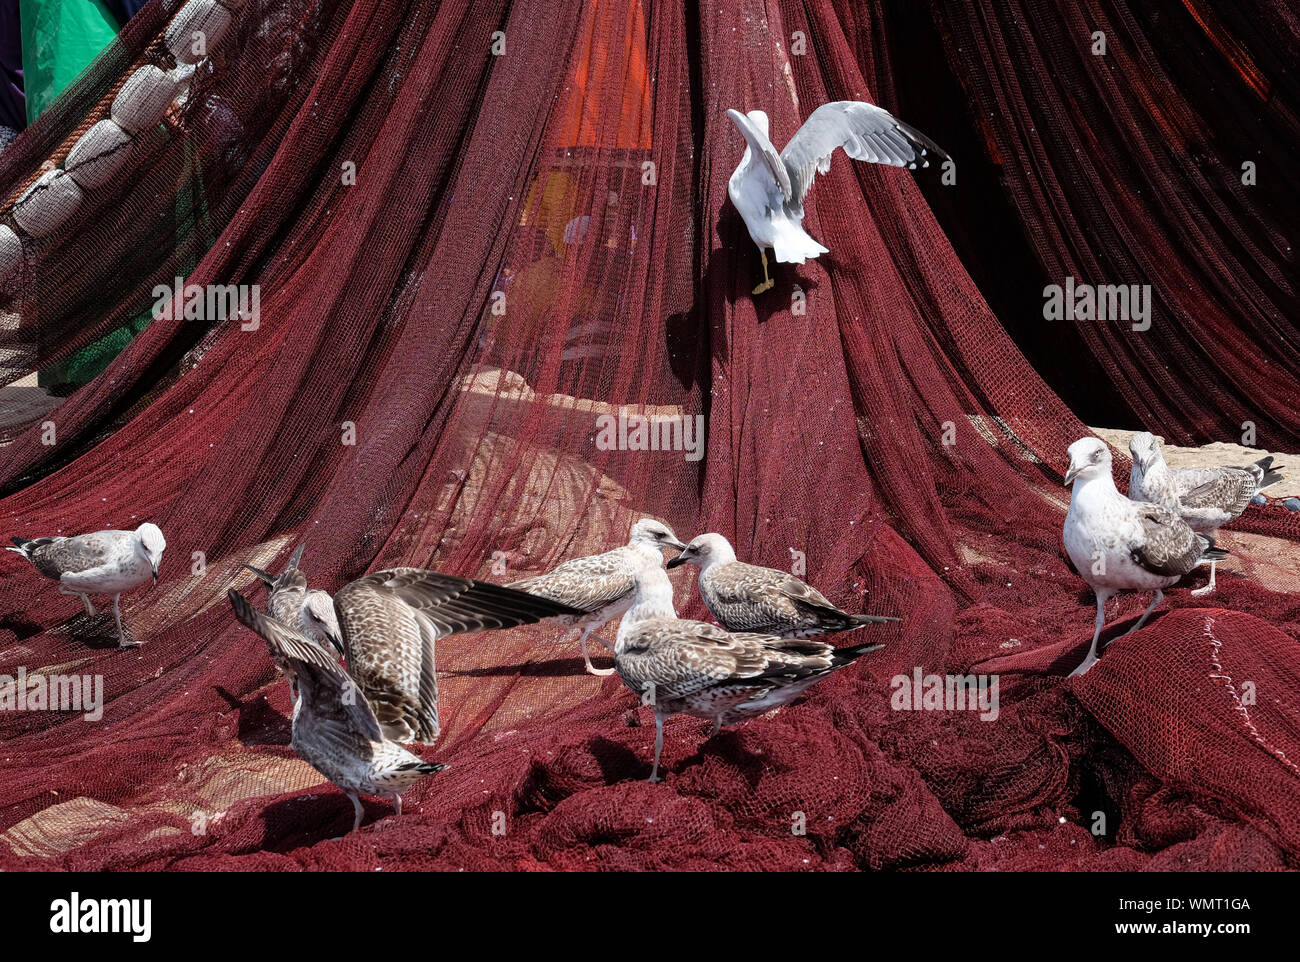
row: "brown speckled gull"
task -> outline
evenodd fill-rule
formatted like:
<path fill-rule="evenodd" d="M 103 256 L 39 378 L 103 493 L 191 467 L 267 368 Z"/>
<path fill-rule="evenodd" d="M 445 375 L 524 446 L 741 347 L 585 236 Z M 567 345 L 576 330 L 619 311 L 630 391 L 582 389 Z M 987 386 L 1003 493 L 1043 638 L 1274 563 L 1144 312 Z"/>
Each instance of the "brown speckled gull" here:
<path fill-rule="evenodd" d="M 665 720 L 676 713 L 711 719 L 714 723 L 710 737 L 721 728 L 786 705 L 825 675 L 882 646 L 878 644 L 837 649 L 828 643 L 787 639 L 759 633 L 733 633 L 703 622 L 677 619 L 673 605 L 671 584 L 663 568 L 647 567 L 638 572 L 634 605 L 622 619 L 617 637 L 615 655 L 616 668 L 624 683 L 654 709 L 656 725 L 655 754 L 650 781 L 658 781 Z"/>
<path fill-rule="evenodd" d="M 228 595 L 239 621 L 265 639 L 273 660 L 298 694 L 294 704 L 291 744 L 297 755 L 346 793 L 355 808 L 353 832 L 359 827 L 364 813 L 358 797 L 361 793 L 392 797 L 398 815 L 402 814 L 401 792 L 418 780 L 447 766 L 426 762 L 396 742 L 386 738 L 374 711 L 332 652 L 294 628 L 256 610 L 241 594 L 230 588 Z"/>
<path fill-rule="evenodd" d="M 685 546 L 667 525 L 651 518 L 642 518 L 632 526 L 628 544 L 597 555 L 582 557 L 565 562 L 550 572 L 511 583 L 510 587 L 559 602 L 580 610 L 584 614 L 568 619 L 558 619 L 561 623 L 575 625 L 581 630 L 580 643 L 586 670 L 593 675 L 611 675 L 615 669 L 597 669 L 592 665 L 587 646 L 587 638 L 609 621 L 624 614 L 633 604 L 636 572 L 645 565 L 658 566 L 663 564 L 661 549 L 667 547 L 682 550 Z"/>
<path fill-rule="evenodd" d="M 678 557 L 668 563 L 669 569 L 685 563 L 697 564 L 701 568 L 698 583 L 701 596 L 711 614 L 728 630 L 760 632 L 786 638 L 796 638 L 854 629 L 864 625 L 898 621 L 896 617 L 847 613 L 835 606 L 819 592 L 790 573 L 737 561 L 734 549 L 721 534 L 709 533 L 696 537 Z"/>

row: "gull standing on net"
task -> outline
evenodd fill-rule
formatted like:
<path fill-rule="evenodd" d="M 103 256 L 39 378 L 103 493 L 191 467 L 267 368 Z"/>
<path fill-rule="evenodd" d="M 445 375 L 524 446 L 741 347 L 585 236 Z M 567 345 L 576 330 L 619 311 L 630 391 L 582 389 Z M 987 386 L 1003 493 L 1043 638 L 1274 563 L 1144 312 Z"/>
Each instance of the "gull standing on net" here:
<path fill-rule="evenodd" d="M 656 782 L 663 745 L 664 723 L 669 716 L 682 713 L 714 721 L 710 737 L 726 726 L 786 705 L 822 677 L 883 645 L 865 645 L 837 649 L 827 643 L 787 639 L 765 634 L 733 633 L 703 622 L 677 619 L 673 605 L 672 588 L 664 568 L 648 565 L 637 572 L 634 605 L 621 620 L 615 647 L 615 667 L 626 686 L 654 708 L 656 726 L 655 753 L 650 781 Z"/>
<path fill-rule="evenodd" d="M 80 596 L 89 616 L 98 613 L 88 597 L 92 594 L 112 595 L 119 645 L 123 647 L 138 644 L 127 637 L 121 619 L 120 598 L 122 593 L 152 581 L 156 584 L 160 565 L 166 544 L 161 530 L 153 523 L 143 523 L 135 531 L 109 530 L 71 537 L 12 538 L 13 546 L 6 549 L 21 555 L 33 564 L 40 573 L 60 583 L 60 593 Z"/>
<path fill-rule="evenodd" d="M 628 544 L 597 555 L 582 557 L 565 562 L 549 573 L 511 583 L 509 587 L 565 604 L 584 612 L 571 620 L 557 619 L 561 623 L 576 625 L 580 632 L 580 643 L 586 669 L 589 673 L 602 676 L 612 674 L 615 669 L 596 669 L 591 663 L 586 638 L 632 607 L 636 572 L 645 565 L 659 566 L 663 564 L 661 549 L 666 547 L 680 550 L 686 547 L 668 526 L 652 518 L 642 518 L 633 525 Z"/>
<path fill-rule="evenodd" d="M 1161 440 L 1148 432 L 1139 432 L 1129 441 L 1133 462 L 1130 478 L 1129 495 L 1134 500 L 1159 504 L 1177 513 L 1192 530 L 1213 538 L 1221 526 L 1237 519 L 1262 489 L 1283 479 L 1269 456 L 1242 467 L 1169 468 L 1163 458 Z M 1203 595 L 1215 589 L 1217 561 L 1212 560 L 1209 584 L 1192 591 L 1192 595 Z"/>
<path fill-rule="evenodd" d="M 347 795 L 356 813 L 351 831 L 356 831 L 364 817 L 359 794 L 388 796 L 393 800 L 397 816 L 402 812 L 401 792 L 420 779 L 448 766 L 424 761 L 398 743 L 386 738 L 373 709 L 333 653 L 301 632 L 256 609 L 234 589 L 229 589 L 228 596 L 239 620 L 263 638 L 276 665 L 296 693 L 292 721 L 291 747 L 304 760 Z"/>
<path fill-rule="evenodd" d="M 928 166 L 927 151 L 945 159 L 947 155 L 925 135 L 876 106 L 865 102 L 839 101 L 817 107 L 779 154 L 770 140 L 768 115 L 760 109 L 744 114 L 731 108 L 726 112 L 746 140 L 746 149 L 728 184 L 728 195 L 743 219 L 753 242 L 759 247 L 764 270 L 764 282 L 752 290 L 758 295 L 775 285 L 768 273 L 766 249 L 773 249 L 777 262 L 800 263 L 829 251 L 803 230 L 804 201 L 816 174 L 828 173 L 835 148 L 842 148 L 851 159 L 902 167 Z"/>
<path fill-rule="evenodd" d="M 243 567 L 258 577 L 267 588 L 267 613 L 282 623 L 297 629 L 313 641 L 332 644 L 341 654 L 343 649 L 342 640 L 332 598 L 329 593 L 318 589 L 309 589 L 306 577 L 299 567 L 306 545 L 301 545 L 291 557 L 284 571 L 277 577 L 246 563 Z"/>
<path fill-rule="evenodd" d="M 899 621 L 897 617 L 848 613 L 840 610 L 815 589 L 787 572 L 739 562 L 730 543 L 721 534 L 707 533 L 692 540 L 679 556 L 668 562 L 668 569 L 688 562 L 700 567 L 698 587 L 707 608 L 723 627 L 730 631 L 757 632 L 787 638 L 804 637 L 854 629 L 865 625 Z"/>
<path fill-rule="evenodd" d="M 1070 677 L 1085 674 L 1098 659 L 1097 646 L 1105 621 L 1105 603 L 1121 590 L 1154 591 L 1152 602 L 1128 634 L 1141 628 L 1163 597 L 1163 591 L 1202 563 L 1226 558 L 1227 552 L 1215 547 L 1213 539 L 1196 533 L 1173 511 L 1158 504 L 1136 502 L 1119 493 L 1112 478 L 1112 457 L 1108 446 L 1098 438 L 1088 436 L 1073 443 L 1068 449 L 1071 459 L 1063 484 L 1074 485 L 1062 537 L 1066 551 L 1077 572 L 1095 591 L 1097 610 L 1094 635 L 1088 654 Z"/>

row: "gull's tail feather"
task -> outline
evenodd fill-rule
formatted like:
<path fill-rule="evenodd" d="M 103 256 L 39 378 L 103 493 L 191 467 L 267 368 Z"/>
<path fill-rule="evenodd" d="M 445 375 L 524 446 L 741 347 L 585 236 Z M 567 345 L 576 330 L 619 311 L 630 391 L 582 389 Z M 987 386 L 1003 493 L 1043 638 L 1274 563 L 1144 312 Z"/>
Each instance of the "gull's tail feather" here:
<path fill-rule="evenodd" d="M 820 254 L 827 253 L 828 249 L 819 243 L 802 229 L 794 228 L 779 232 L 773 240 L 773 250 L 777 263 L 804 263 L 808 259 L 816 259 Z"/>
<path fill-rule="evenodd" d="M 1217 547 L 1213 538 L 1205 535 L 1197 534 L 1198 539 L 1201 544 L 1203 549 L 1198 563 L 1222 560 L 1230 555 L 1230 552 L 1225 549 Z"/>
<path fill-rule="evenodd" d="M 59 539 L 52 537 L 45 537 L 34 539 L 28 539 L 17 537 L 10 537 L 14 546 L 5 546 L 7 550 L 20 554 L 29 561 L 34 561 L 34 553 L 38 548 L 51 543 Z"/>
<path fill-rule="evenodd" d="M 305 550 L 305 542 L 297 548 L 286 566 L 285 571 L 287 571 L 298 568 Z"/>
<path fill-rule="evenodd" d="M 1279 472 L 1283 465 L 1273 465 L 1274 458 L 1270 455 L 1255 462 L 1249 469 L 1256 479 L 1256 491 L 1283 480 L 1283 475 Z"/>
<path fill-rule="evenodd" d="M 267 572 L 254 566 L 247 564 L 241 566 L 251 572 L 269 588 L 273 587 L 275 583 L 275 578 Z"/>
<path fill-rule="evenodd" d="M 413 771 L 423 774 L 432 774 L 447 769 L 449 766 L 443 763 L 427 762 L 421 761 L 417 763 L 407 763 L 399 766 L 399 770 L 404 771 Z"/>
<path fill-rule="evenodd" d="M 871 624 L 880 624 L 900 621 L 901 619 L 895 616 L 884 616 L 864 614 L 849 615 L 856 626 Z"/>
<path fill-rule="evenodd" d="M 832 659 L 832 666 L 838 668 L 851 663 L 863 655 L 879 650 L 885 646 L 880 643 L 873 643 L 835 649 Z"/>

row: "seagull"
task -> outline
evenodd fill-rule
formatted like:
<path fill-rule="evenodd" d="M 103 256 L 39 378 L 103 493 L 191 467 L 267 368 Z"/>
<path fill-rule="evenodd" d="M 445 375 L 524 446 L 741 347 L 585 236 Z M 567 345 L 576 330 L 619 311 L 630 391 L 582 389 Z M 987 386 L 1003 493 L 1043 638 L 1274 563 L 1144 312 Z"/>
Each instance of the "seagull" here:
<path fill-rule="evenodd" d="M 1193 531 L 1175 512 L 1159 504 L 1136 502 L 1119 493 L 1111 475 L 1112 456 L 1107 445 L 1098 438 L 1088 437 L 1075 441 L 1068 449 L 1071 460 L 1063 484 L 1074 485 L 1062 535 L 1066 551 L 1077 572 L 1095 591 L 1097 610 L 1094 638 L 1085 660 L 1071 674 L 1071 678 L 1086 673 L 1098 659 L 1097 645 L 1105 620 L 1104 605 L 1118 590 L 1154 591 L 1152 603 L 1128 633 L 1139 630 L 1163 598 L 1163 591 L 1200 564 L 1226 557 L 1228 552 L 1215 547 L 1213 539 Z"/>
<path fill-rule="evenodd" d="M 435 669 L 435 642 L 453 634 L 511 627 L 563 616 L 572 617 L 584 614 L 573 607 L 506 587 L 415 568 L 398 568 L 369 574 L 345 586 L 333 598 L 349 674 L 374 711 L 385 737 L 401 742 L 433 742 L 439 734 L 437 679 Z"/>
<path fill-rule="evenodd" d="M 322 644 L 327 642 L 342 652 L 342 639 L 332 599 L 328 592 L 308 588 L 306 575 L 298 568 L 306 545 L 302 545 L 292 555 L 283 573 L 277 577 L 249 564 L 242 565 L 259 578 L 267 587 L 267 612 L 282 623 L 295 628 L 312 640 Z"/>
<path fill-rule="evenodd" d="M 877 644 L 836 649 L 828 643 L 781 638 L 768 634 L 730 632 L 704 622 L 677 619 L 673 605 L 672 588 L 664 568 L 646 565 L 636 573 L 635 603 L 621 620 L 615 647 L 615 668 L 626 686 L 654 708 L 656 727 L 654 763 L 649 781 L 657 782 L 665 720 L 675 714 L 686 714 L 714 721 L 711 737 L 724 727 L 784 706 L 825 675 L 856 660 L 860 656 L 884 646 Z"/>
<path fill-rule="evenodd" d="M 719 533 L 707 533 L 694 538 L 677 557 L 667 563 L 670 569 L 687 562 L 700 566 L 698 583 L 700 594 L 711 614 L 726 630 L 757 632 L 785 638 L 797 638 L 855 629 L 865 625 L 899 621 L 897 617 L 848 613 L 840 610 L 815 589 L 787 572 L 739 562 L 730 543 Z"/>
<path fill-rule="evenodd" d="M 947 155 L 925 135 L 875 105 L 850 100 L 824 104 L 813 112 L 779 154 L 769 138 L 769 118 L 763 110 L 753 110 L 745 114 L 731 108 L 726 113 L 746 140 L 746 149 L 728 184 L 728 195 L 744 221 L 753 242 L 759 247 L 766 279 L 751 292 L 757 295 L 775 286 L 768 273 L 766 249 L 773 249 L 777 262 L 802 263 L 829 251 L 803 230 L 804 201 L 816 174 L 828 173 L 835 148 L 842 148 L 851 159 L 914 169 L 928 166 L 927 151 L 945 159 Z"/>
<path fill-rule="evenodd" d="M 600 676 L 612 674 L 615 669 L 598 669 L 592 666 L 586 642 L 588 636 L 628 610 L 633 604 L 636 572 L 645 565 L 659 566 L 663 564 L 661 549 L 667 547 L 680 550 L 686 547 L 668 526 L 652 518 L 642 518 L 633 525 L 627 545 L 596 555 L 577 558 L 564 563 L 548 573 L 511 583 L 509 587 L 571 606 L 582 611 L 582 615 L 568 621 L 557 619 L 561 623 L 576 625 L 581 632 L 580 643 L 587 672 Z"/>
<path fill-rule="evenodd" d="M 386 737 L 373 709 L 332 652 L 293 627 L 257 610 L 237 591 L 229 588 L 228 597 L 240 622 L 264 638 L 275 664 L 297 692 L 292 719 L 291 746 L 299 756 L 345 793 L 354 806 L 355 816 L 351 831 L 356 831 L 364 817 L 359 794 L 392 797 L 398 817 L 402 811 L 401 792 L 415 782 L 448 766 L 424 761 L 398 743 Z"/>
<path fill-rule="evenodd" d="M 1128 495 L 1135 500 L 1159 504 L 1177 513 L 1193 531 L 1214 537 L 1221 526 L 1238 518 L 1261 489 L 1283 479 L 1274 466 L 1271 455 L 1243 467 L 1169 468 L 1164 461 L 1161 441 L 1150 432 L 1139 432 L 1129 441 L 1133 462 Z M 1217 561 L 1211 561 L 1210 581 L 1206 586 L 1192 591 L 1193 595 L 1207 594 L 1214 589 Z"/>
<path fill-rule="evenodd" d="M 60 593 L 80 596 L 88 615 L 98 614 L 88 595 L 112 595 L 119 644 L 122 648 L 136 644 L 128 638 L 123 627 L 120 608 L 120 594 L 151 581 L 157 583 L 159 567 L 166 544 L 161 530 L 154 523 L 144 523 L 133 531 L 109 530 L 71 537 L 54 536 L 31 539 L 12 537 L 13 546 L 5 549 L 21 555 L 33 564 L 40 573 L 61 583 Z"/>

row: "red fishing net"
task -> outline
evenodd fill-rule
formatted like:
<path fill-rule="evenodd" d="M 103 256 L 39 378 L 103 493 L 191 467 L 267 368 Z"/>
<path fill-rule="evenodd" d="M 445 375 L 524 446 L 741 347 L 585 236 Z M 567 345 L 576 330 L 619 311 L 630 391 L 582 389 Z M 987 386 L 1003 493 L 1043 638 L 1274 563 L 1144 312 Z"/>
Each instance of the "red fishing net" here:
<path fill-rule="evenodd" d="M 1299 22 L 1287 0 L 1238 9 L 1226 0 L 941 3 L 763 0 L 246 0 L 190 77 L 183 101 L 133 139 L 125 164 L 71 200 L 54 195 L 15 220 L 25 190 L 111 110 L 124 82 L 145 65 L 176 66 L 163 34 L 182 4 L 154 0 L 77 85 L 0 159 L 0 220 L 23 245 L 0 296 L 0 381 L 20 379 L 150 315 L 160 285 L 257 285 L 258 320 L 153 320 L 102 374 L 51 410 L 33 403 L 0 420 L 0 534 L 32 537 L 158 522 L 168 538 L 160 586 L 125 596 L 126 620 L 142 647 L 118 650 L 105 626 L 12 553 L 0 558 L 0 670 L 103 676 L 103 719 L 52 711 L 0 711 L 0 868 L 642 868 L 1253 869 L 1295 867 L 1300 851 L 1299 523 L 1281 507 L 1254 507 L 1221 544 L 1235 552 L 1207 599 L 1170 590 L 1167 613 L 1111 647 L 1089 675 L 1065 682 L 1092 637 L 1092 597 L 1062 556 L 1065 450 L 1096 411 L 1181 441 L 1238 440 L 1249 420 L 1262 447 L 1300 446 L 1294 255 L 1282 211 L 1296 159 Z M 575 642 L 544 626 L 455 638 L 440 643 L 442 737 L 422 755 L 452 766 L 409 790 L 403 817 L 370 798 L 365 828 L 338 844 L 352 806 L 288 748 L 288 698 L 261 641 L 235 623 L 224 593 L 252 582 L 241 563 L 273 569 L 302 541 L 312 584 L 333 590 L 369 570 L 408 564 L 506 582 L 623 542 L 635 518 L 662 516 L 684 537 L 719 530 L 745 559 L 781 568 L 803 560 L 807 579 L 847 610 L 902 614 L 902 625 L 865 629 L 888 646 L 818 684 L 799 703 L 706 740 L 707 721 L 669 721 L 663 784 L 647 784 L 654 727 L 619 680 L 584 675 Z M 831 252 L 803 266 L 777 265 L 775 290 L 752 298 L 762 267 L 725 190 L 744 145 L 724 109 L 765 109 L 780 144 L 818 104 L 837 98 L 875 101 L 926 132 L 955 156 L 955 181 L 837 159 L 812 190 L 805 225 Z M 1043 287 L 1070 275 L 1084 282 L 1153 285 L 1152 326 L 1042 320 Z M 999 712 L 898 709 L 891 678 L 920 674 L 996 673 Z M 613 450 L 599 438 L 619 413 L 704 420 L 702 459 L 685 450 Z M 682 615 L 704 615 L 687 566 L 672 573 Z M 1124 632 L 1147 598 L 1124 595 L 1106 637 Z"/>

